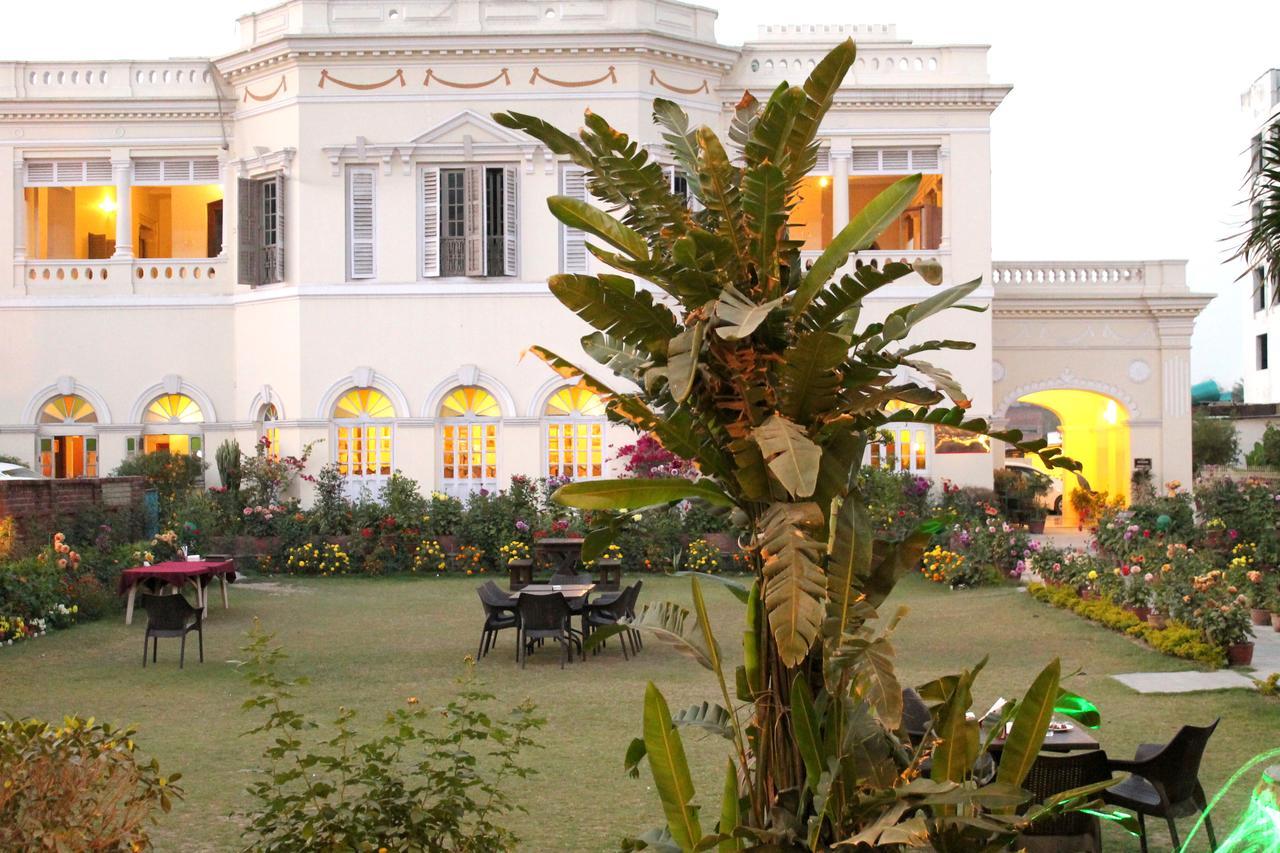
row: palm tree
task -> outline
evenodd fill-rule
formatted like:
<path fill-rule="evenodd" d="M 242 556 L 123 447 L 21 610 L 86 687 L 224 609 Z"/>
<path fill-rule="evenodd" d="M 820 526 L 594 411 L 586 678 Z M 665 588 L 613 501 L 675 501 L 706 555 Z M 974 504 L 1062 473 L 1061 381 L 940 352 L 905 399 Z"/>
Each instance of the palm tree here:
<path fill-rule="evenodd" d="M 1263 270 L 1264 281 L 1274 290 L 1280 287 L 1280 115 L 1258 135 L 1253 147 L 1248 178 L 1250 215 L 1248 225 L 1240 236 L 1240 245 L 1233 259 L 1243 259 L 1250 267 Z"/>

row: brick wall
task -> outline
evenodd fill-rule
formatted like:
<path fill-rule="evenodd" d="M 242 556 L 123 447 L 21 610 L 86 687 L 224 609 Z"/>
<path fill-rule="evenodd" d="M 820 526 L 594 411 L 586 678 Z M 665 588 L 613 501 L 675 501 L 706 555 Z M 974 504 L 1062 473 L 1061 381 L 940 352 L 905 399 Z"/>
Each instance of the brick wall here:
<path fill-rule="evenodd" d="M 55 519 L 65 519 L 84 511 L 98 509 L 108 512 L 130 508 L 140 508 L 147 485 L 142 477 L 110 478 L 62 480 L 58 479 L 0 480 L 0 517 L 12 516 L 15 520 L 19 552 L 45 544 L 44 538 L 50 531 L 46 529 Z"/>

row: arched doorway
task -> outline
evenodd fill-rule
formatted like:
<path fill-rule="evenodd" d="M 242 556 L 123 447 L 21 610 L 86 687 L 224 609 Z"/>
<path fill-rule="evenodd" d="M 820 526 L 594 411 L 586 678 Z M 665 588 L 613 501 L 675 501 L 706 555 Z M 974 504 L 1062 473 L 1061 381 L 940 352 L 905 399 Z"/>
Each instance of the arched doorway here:
<path fill-rule="evenodd" d="M 1018 398 L 1018 405 L 1010 407 L 1007 415 L 1008 427 L 1021 429 L 1031 438 L 1042 434 L 1051 446 L 1060 446 L 1063 454 L 1083 464 L 1081 475 L 1093 490 L 1106 493 L 1111 497 L 1120 496 L 1127 502 L 1130 496 L 1132 471 L 1130 444 L 1129 412 L 1118 400 L 1098 392 L 1076 389 L 1052 389 L 1033 392 Z M 1074 475 L 1056 469 L 1048 473 L 1063 483 L 1063 524 L 1076 525 L 1079 516 L 1071 506 L 1071 494 L 1082 486 Z M 1027 460 L 1042 468 L 1036 456 Z"/>
<path fill-rule="evenodd" d="M 371 497 L 376 497 L 393 470 L 394 430 L 395 408 L 390 398 L 379 390 L 371 388 L 354 388 L 342 395 L 335 404 L 332 415 L 336 425 L 335 459 L 340 474 L 344 477 L 347 496 L 358 500 L 366 489 Z"/>
<path fill-rule="evenodd" d="M 38 467 L 45 478 L 97 477 L 98 442 L 96 428 L 98 417 L 96 410 L 88 400 L 78 394 L 60 394 L 50 399 L 41 407 L 38 418 Z"/>
<path fill-rule="evenodd" d="M 442 492 L 462 499 L 481 489 L 496 490 L 498 481 L 497 468 L 499 445 L 498 429 L 502 412 L 498 401 L 487 389 L 477 386 L 461 386 L 446 395 L 439 408 L 439 484 Z"/>

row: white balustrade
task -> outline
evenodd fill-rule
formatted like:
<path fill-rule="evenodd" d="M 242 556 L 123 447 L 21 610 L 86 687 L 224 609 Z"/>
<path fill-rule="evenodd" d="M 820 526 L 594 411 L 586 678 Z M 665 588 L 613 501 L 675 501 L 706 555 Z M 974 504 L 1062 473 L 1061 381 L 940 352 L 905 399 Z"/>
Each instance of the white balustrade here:
<path fill-rule="evenodd" d="M 1145 280 L 1148 262 L 1138 261 L 1124 262 L 1088 261 L 1069 262 L 1044 261 L 1040 262 L 993 262 L 992 283 L 998 286 L 1003 285 L 1045 285 L 1140 284 Z"/>
<path fill-rule="evenodd" d="M 203 259 L 112 259 L 90 260 L 28 260 L 22 266 L 26 269 L 22 276 L 29 293 L 37 293 L 49 286 L 79 285 L 87 289 L 110 289 L 116 292 L 127 292 L 143 285 L 162 284 L 186 286 L 203 291 L 214 289 L 227 289 L 234 283 L 227 272 L 228 262 L 226 258 Z"/>
<path fill-rule="evenodd" d="M 11 88 L 11 97 L 36 99 L 56 98 L 100 98 L 193 97 L 210 98 L 215 95 L 213 71 L 207 62 L 195 59 L 139 62 L 127 61 L 75 62 L 26 62 L 0 63 L 0 80 L 8 80 L 2 88 Z"/>

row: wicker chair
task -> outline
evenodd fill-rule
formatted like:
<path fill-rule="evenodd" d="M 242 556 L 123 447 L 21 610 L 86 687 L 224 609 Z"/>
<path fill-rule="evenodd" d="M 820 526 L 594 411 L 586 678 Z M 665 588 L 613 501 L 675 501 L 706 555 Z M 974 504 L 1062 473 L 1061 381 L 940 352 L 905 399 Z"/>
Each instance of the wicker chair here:
<path fill-rule="evenodd" d="M 581 643 L 571 630 L 570 623 L 571 615 L 569 605 L 562 594 L 555 592 L 548 594 L 522 594 L 517 603 L 518 635 L 518 652 L 521 668 L 525 667 L 529 650 L 534 642 L 550 639 L 557 641 L 562 647 L 561 669 L 572 656 L 572 650 L 575 645 L 581 650 Z"/>
<path fill-rule="evenodd" d="M 148 616 L 144 637 L 143 667 L 147 666 L 147 642 L 152 644 L 152 663 L 156 662 L 158 654 L 158 637 L 177 637 L 181 639 L 180 650 L 180 669 L 184 667 L 185 657 L 185 636 L 192 631 L 197 632 L 199 644 L 199 660 L 203 664 L 203 651 L 202 610 L 192 605 L 181 594 L 160 595 L 142 594 L 141 603 Z"/>
<path fill-rule="evenodd" d="M 1133 760 L 1111 760 L 1108 769 L 1131 773 L 1127 779 L 1101 793 L 1105 802 L 1135 812 L 1139 820 L 1141 849 L 1144 853 L 1148 850 L 1145 816 L 1163 817 L 1167 821 L 1174 849 L 1181 846 L 1174 818 L 1205 812 L 1205 825 L 1211 850 L 1217 847 L 1213 826 L 1206 809 L 1206 797 L 1198 778 L 1198 772 L 1206 745 L 1221 719 L 1206 727 L 1183 726 L 1167 744 L 1140 744 Z"/>
<path fill-rule="evenodd" d="M 1060 755 L 1042 754 L 1036 758 L 1022 786 L 1033 794 L 1034 802 L 1042 802 L 1056 794 L 1112 778 L 1107 757 L 1102 749 L 1079 753 Z M 1098 818 L 1087 814 L 1076 812 L 1056 816 L 1038 821 L 1021 834 L 1017 844 L 1029 851 L 1086 851 L 1101 853 L 1101 827 Z"/>
<path fill-rule="evenodd" d="M 616 625 L 628 618 L 634 609 L 633 597 L 636 587 L 632 586 L 622 591 L 620 595 L 611 597 L 605 601 L 592 602 L 586 611 L 585 626 L 588 632 L 595 628 L 601 628 Z M 628 646 L 629 635 L 635 634 L 635 630 L 627 630 L 618 635 L 625 660 L 629 659 Z M 636 648 L 633 638 L 631 643 L 633 654 Z M 598 646 L 594 652 L 600 651 Z"/>
<path fill-rule="evenodd" d="M 494 582 L 488 581 L 476 589 L 484 610 L 485 618 L 477 656 L 477 661 L 487 654 L 493 647 L 499 631 L 510 628 L 516 628 L 518 623 L 516 613 L 517 599 L 504 594 Z"/>

